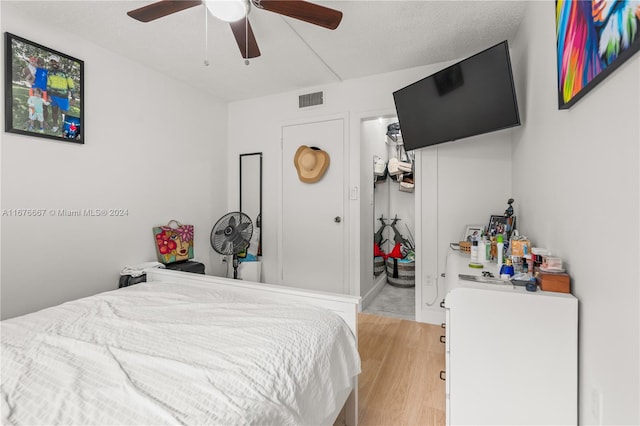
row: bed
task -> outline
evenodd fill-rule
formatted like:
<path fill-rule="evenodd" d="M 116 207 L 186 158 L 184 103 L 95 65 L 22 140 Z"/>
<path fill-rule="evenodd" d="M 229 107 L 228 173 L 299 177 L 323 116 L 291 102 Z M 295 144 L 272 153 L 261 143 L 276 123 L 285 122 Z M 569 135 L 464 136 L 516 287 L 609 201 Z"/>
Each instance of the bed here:
<path fill-rule="evenodd" d="M 147 282 L 69 302 L 31 314 L 2 321 L 1 424 L 183 424 L 194 425 L 217 424 L 332 425 L 341 411 L 346 424 L 357 424 L 357 376 L 361 370 L 357 348 L 356 320 L 359 298 L 159 269 L 147 270 Z"/>

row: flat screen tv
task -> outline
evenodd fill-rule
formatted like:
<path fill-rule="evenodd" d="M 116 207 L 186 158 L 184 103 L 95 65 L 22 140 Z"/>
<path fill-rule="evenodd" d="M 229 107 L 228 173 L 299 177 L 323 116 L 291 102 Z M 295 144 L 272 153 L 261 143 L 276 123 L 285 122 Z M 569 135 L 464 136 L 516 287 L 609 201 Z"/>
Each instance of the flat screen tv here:
<path fill-rule="evenodd" d="M 504 41 L 397 91 L 393 93 L 399 123 L 405 150 L 411 150 L 520 125 L 520 121 L 507 41 Z"/>

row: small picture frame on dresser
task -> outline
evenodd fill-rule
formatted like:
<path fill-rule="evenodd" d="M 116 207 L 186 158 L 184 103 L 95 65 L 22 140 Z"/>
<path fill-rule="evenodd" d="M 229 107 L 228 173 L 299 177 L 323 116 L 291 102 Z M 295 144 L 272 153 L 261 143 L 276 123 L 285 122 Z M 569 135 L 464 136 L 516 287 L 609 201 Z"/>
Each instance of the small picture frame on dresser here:
<path fill-rule="evenodd" d="M 470 242 L 476 239 L 479 241 L 484 230 L 484 226 L 482 225 L 467 225 L 465 229 L 465 232 L 462 240 L 460 241 L 466 241 Z"/>
<path fill-rule="evenodd" d="M 491 215 L 487 231 L 488 236 L 491 237 L 501 234 L 506 235 L 507 238 L 509 238 L 513 229 L 514 229 L 516 221 L 516 217 L 514 216 L 509 217 L 501 215 Z"/>

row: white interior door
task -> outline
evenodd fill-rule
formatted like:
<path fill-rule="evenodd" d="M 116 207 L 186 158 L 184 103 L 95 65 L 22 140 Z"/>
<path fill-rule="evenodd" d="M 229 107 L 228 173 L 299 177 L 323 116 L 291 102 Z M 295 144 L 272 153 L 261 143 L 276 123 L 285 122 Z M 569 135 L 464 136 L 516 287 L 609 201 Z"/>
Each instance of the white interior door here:
<path fill-rule="evenodd" d="M 344 217 L 345 180 L 344 175 L 344 119 L 331 120 L 285 126 L 282 127 L 282 208 L 280 232 L 280 261 L 282 284 L 309 289 L 342 293 L 347 293 L 345 266 L 345 252 L 347 224 Z M 320 148 L 329 154 L 330 162 L 325 174 L 318 182 L 310 184 L 300 181 L 294 164 L 295 151 L 302 145 Z"/>

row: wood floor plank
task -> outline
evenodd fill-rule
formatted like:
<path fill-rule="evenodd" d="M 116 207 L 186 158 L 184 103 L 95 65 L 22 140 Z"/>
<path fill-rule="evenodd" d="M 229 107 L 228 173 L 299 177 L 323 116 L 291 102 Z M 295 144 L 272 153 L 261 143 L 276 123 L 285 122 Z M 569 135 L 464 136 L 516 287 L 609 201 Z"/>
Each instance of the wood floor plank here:
<path fill-rule="evenodd" d="M 359 378 L 359 422 L 360 426 L 419 425 L 445 425 L 445 391 L 444 382 L 439 379 L 439 371 L 444 369 L 444 345 L 439 342 L 439 337 L 444 331 L 438 326 L 367 314 L 358 314 L 359 351 L 362 361 L 362 372 Z"/>
<path fill-rule="evenodd" d="M 393 319 L 388 321 L 383 317 L 363 314 L 362 320 L 359 318 L 358 330 L 359 340 L 359 350 L 361 354 L 366 353 L 366 357 L 361 356 L 362 372 L 359 377 L 359 407 L 366 406 L 372 392 L 376 389 L 375 384 L 393 342 L 388 337 L 396 334 L 397 328 L 401 321 Z M 360 417 L 364 416 L 365 413 L 360 409 Z"/>

